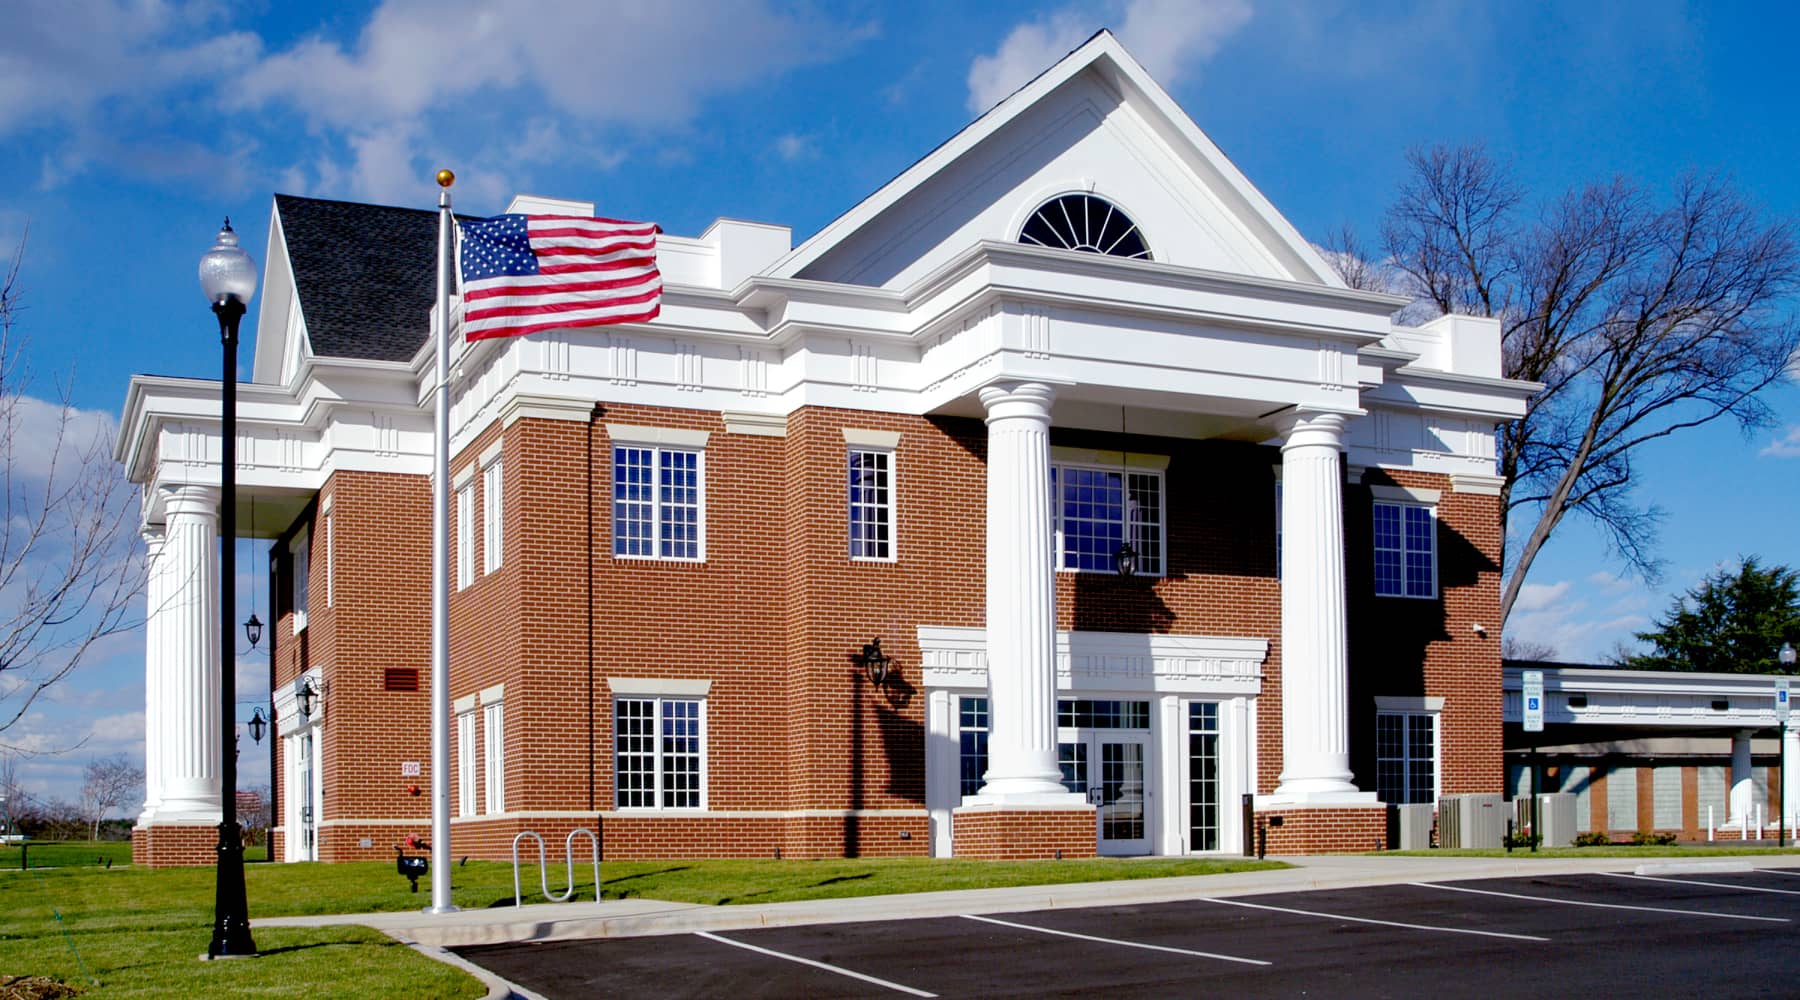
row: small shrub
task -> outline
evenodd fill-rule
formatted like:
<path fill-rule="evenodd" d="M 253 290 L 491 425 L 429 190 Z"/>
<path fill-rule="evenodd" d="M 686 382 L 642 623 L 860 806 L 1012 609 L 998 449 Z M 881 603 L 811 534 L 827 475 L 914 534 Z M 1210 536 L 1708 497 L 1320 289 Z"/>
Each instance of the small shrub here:
<path fill-rule="evenodd" d="M 1573 846 L 1577 847 L 1600 846 L 1609 846 L 1612 842 L 1610 838 L 1606 833 L 1599 831 L 1592 831 L 1579 834 L 1573 839 Z"/>
<path fill-rule="evenodd" d="M 1672 833 L 1658 833 L 1646 831 L 1636 831 L 1630 842 L 1635 845 L 1660 846 L 1666 846 L 1675 844 L 1677 839 L 1676 835 Z"/>
<path fill-rule="evenodd" d="M 1504 838 L 1503 846 L 1513 849 L 1529 849 L 1541 846 L 1542 840 L 1541 835 L 1520 832 L 1512 834 Z"/>

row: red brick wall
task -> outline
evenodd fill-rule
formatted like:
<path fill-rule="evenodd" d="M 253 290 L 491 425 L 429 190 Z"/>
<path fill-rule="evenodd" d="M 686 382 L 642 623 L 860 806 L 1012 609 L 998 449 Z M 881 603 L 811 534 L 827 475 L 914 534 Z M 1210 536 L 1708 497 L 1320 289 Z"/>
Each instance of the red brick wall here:
<path fill-rule="evenodd" d="M 1386 847 L 1386 805 L 1276 809 L 1256 812 L 1257 829 L 1266 833 L 1265 849 L 1270 854 L 1360 853 Z M 1272 822 L 1277 816 L 1282 820 L 1279 827 Z"/>
<path fill-rule="evenodd" d="M 151 868 L 213 866 L 218 863 L 219 834 L 217 825 L 185 825 L 158 825 L 145 828 L 135 828 L 132 832 L 132 864 Z"/>
<path fill-rule="evenodd" d="M 983 860 L 1020 860 L 1092 857 L 1096 855 L 1096 818 L 1094 809 L 1012 811 L 975 808 L 955 810 L 952 821 L 953 852 L 956 857 Z"/>

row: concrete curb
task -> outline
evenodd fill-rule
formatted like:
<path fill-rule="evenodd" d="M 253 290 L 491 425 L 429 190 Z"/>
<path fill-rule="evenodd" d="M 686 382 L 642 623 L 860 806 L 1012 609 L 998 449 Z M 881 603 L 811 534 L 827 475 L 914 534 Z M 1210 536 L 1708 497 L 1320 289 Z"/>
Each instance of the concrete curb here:
<path fill-rule="evenodd" d="M 456 968 L 474 977 L 488 988 L 482 1000 L 548 1000 L 542 996 L 509 981 L 443 947 L 409 939 L 403 932 L 389 930 L 382 933 L 430 959 Z"/>

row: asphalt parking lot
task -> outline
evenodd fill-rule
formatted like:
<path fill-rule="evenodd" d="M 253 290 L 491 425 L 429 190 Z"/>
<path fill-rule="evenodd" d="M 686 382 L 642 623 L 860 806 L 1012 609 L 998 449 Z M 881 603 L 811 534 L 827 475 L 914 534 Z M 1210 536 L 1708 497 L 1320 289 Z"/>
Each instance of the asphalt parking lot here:
<path fill-rule="evenodd" d="M 461 956 L 546 999 L 613 995 L 637 997 L 1166 996 L 1218 991 L 1251 996 L 1413 997 L 1422 995 L 1587 997 L 1800 996 L 1800 874 L 1766 870 L 1653 877 L 1589 874 L 1396 885 L 1156 904 L 594 940 L 492 945 L 456 949 Z"/>

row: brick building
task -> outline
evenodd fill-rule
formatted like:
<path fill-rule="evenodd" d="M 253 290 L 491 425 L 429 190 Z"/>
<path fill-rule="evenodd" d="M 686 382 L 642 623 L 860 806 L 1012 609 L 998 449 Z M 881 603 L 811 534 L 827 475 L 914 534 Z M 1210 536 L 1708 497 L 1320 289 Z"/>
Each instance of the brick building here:
<path fill-rule="evenodd" d="M 1501 378 L 1497 324 L 1454 315 L 1414 329 L 1393 324 L 1398 297 L 1351 289 L 1108 34 L 1101 33 L 798 247 L 785 227 L 721 219 L 698 237 L 663 236 L 664 311 L 654 322 L 455 344 L 451 416 L 451 778 L 455 853 L 501 858 L 522 829 L 553 836 L 603 816 L 608 856 L 1177 854 L 1241 849 L 1245 794 L 1272 826 L 1270 850 L 1368 850 L 1383 836 L 1383 803 L 1502 788 L 1495 424 L 1519 414 L 1531 387 Z M 429 823 L 428 680 L 433 212 L 276 196 L 249 382 L 240 389 L 238 524 L 273 542 L 276 858 L 372 859 Z M 150 557 L 148 796 L 135 843 L 152 864 L 194 860 L 195 829 L 218 820 L 211 601 L 219 496 L 217 382 L 140 376 L 129 389 L 119 455 L 144 491 Z M 592 204 L 520 196 L 511 211 L 593 214 Z"/>

